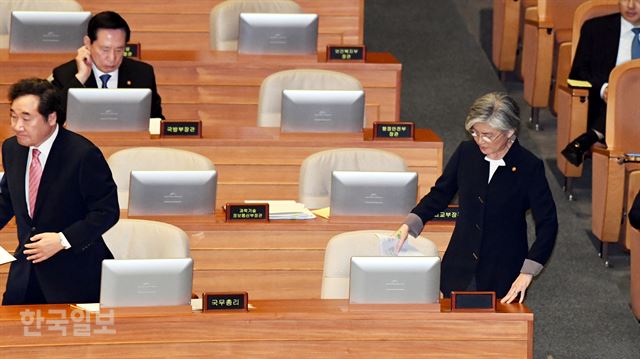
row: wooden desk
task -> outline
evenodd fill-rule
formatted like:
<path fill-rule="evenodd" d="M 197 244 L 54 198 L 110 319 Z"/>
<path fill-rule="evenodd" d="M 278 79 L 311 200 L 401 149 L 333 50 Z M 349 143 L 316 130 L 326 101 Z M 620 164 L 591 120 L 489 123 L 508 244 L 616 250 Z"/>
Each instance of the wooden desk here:
<path fill-rule="evenodd" d="M 365 91 L 367 127 L 374 121 L 400 121 L 401 63 L 389 53 L 368 53 L 366 63 L 326 63 L 323 55 L 315 56 L 240 55 L 235 52 L 186 51 L 143 51 L 143 60 L 154 66 L 159 93 L 162 98 L 163 113 L 167 119 L 178 120 L 183 119 L 202 120 L 205 127 L 216 125 L 255 126 L 257 119 L 257 108 L 260 86 L 264 78 L 273 73 L 284 70 L 304 68 L 329 70 L 347 73 L 360 80 Z M 0 51 L 0 113 L 9 113 L 7 95 L 9 86 L 20 79 L 31 77 L 47 78 L 55 67 L 74 58 L 75 54 L 49 54 L 45 56 L 30 54 L 8 54 L 6 49 Z M 8 133 L 8 126 L 2 126 L 1 130 L 0 134 Z"/>
<path fill-rule="evenodd" d="M 350 222 L 334 221 L 318 218 L 314 220 L 292 220 L 272 221 L 268 223 L 225 223 L 223 211 L 218 211 L 215 216 L 161 216 L 144 218 L 174 224 L 187 232 L 190 238 L 191 255 L 194 259 L 194 292 L 199 293 L 205 291 L 247 291 L 253 299 L 288 299 L 320 298 L 320 293 L 325 249 L 328 242 L 333 236 L 346 231 L 373 229 L 394 230 L 398 228 L 400 221 L 364 219 Z M 453 223 L 433 222 L 427 225 L 422 235 L 435 243 L 442 255 L 448 245 L 453 229 Z M 16 228 L 13 222 L 0 232 L 0 245 L 9 251 L 13 251 L 17 244 Z M 0 266 L 0 293 L 4 293 L 9 265 Z M 120 217 L 126 217 L 126 211 Z"/>
<path fill-rule="evenodd" d="M 299 170 L 302 161 L 308 156 L 319 151 L 336 148 L 375 148 L 395 153 L 405 159 L 410 171 L 416 171 L 419 176 L 419 196 L 426 195 L 442 172 L 443 154 L 443 142 L 430 129 L 416 129 L 416 141 L 371 141 L 372 129 L 365 129 L 365 134 L 281 134 L 278 128 L 238 127 L 229 127 L 217 128 L 205 127 L 203 139 L 165 138 L 151 140 L 148 133 L 83 133 L 100 148 L 106 157 L 118 150 L 136 146 L 154 146 L 178 148 L 199 153 L 212 160 L 218 172 L 218 186 L 217 197 L 218 207 L 227 202 L 242 201 L 246 199 L 297 199 Z"/>
<path fill-rule="evenodd" d="M 95 13 L 106 10 L 116 11 L 126 19 L 132 31 L 132 42 L 142 42 L 143 49 L 209 49 L 209 29 L 210 25 L 209 16 L 211 9 L 223 0 L 199 0 L 168 2 L 164 2 L 159 6 L 157 0 L 103 0 L 99 1 L 85 0 L 78 0 L 84 10 Z M 315 13 L 319 14 L 318 39 L 318 49 L 324 49 L 329 44 L 362 44 L 364 40 L 363 34 L 364 12 L 364 0 L 296 0 L 304 13 Z"/>
<path fill-rule="evenodd" d="M 27 306 L 0 307 L 0 323 L 2 330 L 0 349 L 6 357 L 46 357 L 50 358 L 73 357 L 107 358 L 144 357 L 249 357 L 272 358 L 292 357 L 343 358 L 533 358 L 533 313 L 522 304 L 499 305 L 497 313 L 453 313 L 448 311 L 449 302 L 444 300 L 440 310 L 429 311 L 416 307 L 402 310 L 381 307 L 354 310 L 344 300 L 294 300 L 260 301 L 250 299 L 255 308 L 247 312 L 166 314 L 146 315 L 114 315 L 112 324 L 107 324 L 105 329 L 114 330 L 113 334 L 93 334 L 102 327 L 97 325 L 93 314 L 90 320 L 90 336 L 72 336 L 76 327 L 69 319 L 72 313 L 76 318 L 85 312 L 74 311 L 67 305 Z M 35 314 L 38 310 L 44 319 L 38 338 L 25 336 L 23 332 L 36 332 L 35 325 L 23 325 L 20 312 Z M 50 320 L 62 319 L 66 319 L 56 331 Z M 63 327 L 67 330 L 67 337 L 60 334 Z"/>

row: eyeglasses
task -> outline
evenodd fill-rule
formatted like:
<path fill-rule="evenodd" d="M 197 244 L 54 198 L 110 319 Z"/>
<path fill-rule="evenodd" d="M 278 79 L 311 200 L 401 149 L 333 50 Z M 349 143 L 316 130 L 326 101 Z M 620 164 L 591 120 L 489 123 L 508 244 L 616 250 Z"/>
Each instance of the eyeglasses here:
<path fill-rule="evenodd" d="M 477 141 L 483 141 L 487 143 L 490 143 L 496 140 L 502 133 L 503 132 L 492 133 L 494 134 L 484 133 L 478 133 L 475 129 L 471 129 L 469 132 L 472 137 Z"/>

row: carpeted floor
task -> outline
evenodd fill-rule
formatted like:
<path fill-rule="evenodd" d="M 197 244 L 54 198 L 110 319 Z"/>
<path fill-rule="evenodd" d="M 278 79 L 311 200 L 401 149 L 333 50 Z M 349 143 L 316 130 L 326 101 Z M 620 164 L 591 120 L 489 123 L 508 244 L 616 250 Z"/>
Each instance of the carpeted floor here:
<path fill-rule="evenodd" d="M 534 358 L 640 358 L 640 325 L 633 316 L 628 305 L 629 287 L 629 254 L 614 248 L 611 258 L 613 268 L 606 268 L 598 255 L 598 246 L 590 234 L 591 219 L 590 200 L 590 170 L 577 182 L 575 190 L 577 201 L 567 201 L 562 190 L 562 179 L 555 166 L 555 118 L 545 110 L 540 117 L 545 131 L 536 132 L 527 126 L 529 109 L 522 100 L 522 85 L 516 79 L 501 83 L 487 55 L 491 48 L 491 0 L 367 0 L 365 10 L 365 43 L 370 51 L 390 51 L 403 63 L 402 120 L 415 121 L 419 127 L 431 127 L 445 142 L 445 162 L 458 143 L 466 137 L 463 125 L 467 110 L 475 98 L 487 92 L 498 90 L 507 91 L 520 102 L 523 122 L 520 135 L 521 142 L 546 162 L 547 176 L 555 198 L 559 216 L 560 229 L 554 254 L 541 275 L 533 282 L 525 303 L 535 312 Z"/>

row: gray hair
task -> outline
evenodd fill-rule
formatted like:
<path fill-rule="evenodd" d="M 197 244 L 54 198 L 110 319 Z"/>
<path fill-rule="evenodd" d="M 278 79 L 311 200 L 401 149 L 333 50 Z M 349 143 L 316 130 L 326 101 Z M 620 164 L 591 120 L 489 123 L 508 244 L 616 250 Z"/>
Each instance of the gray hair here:
<path fill-rule="evenodd" d="M 508 131 L 513 130 L 516 136 L 520 125 L 519 108 L 517 104 L 511 97 L 504 93 L 500 92 L 491 92 L 476 99 L 470 109 L 465 122 L 465 130 L 470 131 L 473 126 L 478 123 L 486 123 L 493 128 L 502 131 Z"/>

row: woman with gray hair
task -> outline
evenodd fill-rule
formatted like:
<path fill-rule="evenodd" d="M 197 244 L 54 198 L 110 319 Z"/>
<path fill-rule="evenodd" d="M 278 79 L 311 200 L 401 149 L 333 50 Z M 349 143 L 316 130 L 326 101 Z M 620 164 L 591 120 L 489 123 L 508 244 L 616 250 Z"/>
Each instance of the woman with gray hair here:
<path fill-rule="evenodd" d="M 454 196 L 458 193 L 459 211 L 452 237 L 442 260 L 440 291 L 448 298 L 451 292 L 468 290 L 495 291 L 502 303 L 510 303 L 518 297 L 521 304 L 524 299 L 525 292 L 532 280 L 543 268 L 550 256 L 554 246 L 558 227 L 555 204 L 546 179 L 543 162 L 519 144 L 517 136 L 519 125 L 519 108 L 513 99 L 503 93 L 493 92 L 478 98 L 471 107 L 464 126 L 473 139 L 460 144 L 445 167 L 444 171 L 430 191 L 409 214 L 396 233 L 397 240 L 396 251 L 400 250 L 408 235 L 418 236 L 426 223 L 449 205 Z M 535 241 L 528 247 L 526 213 L 531 210 L 535 223 Z"/>

